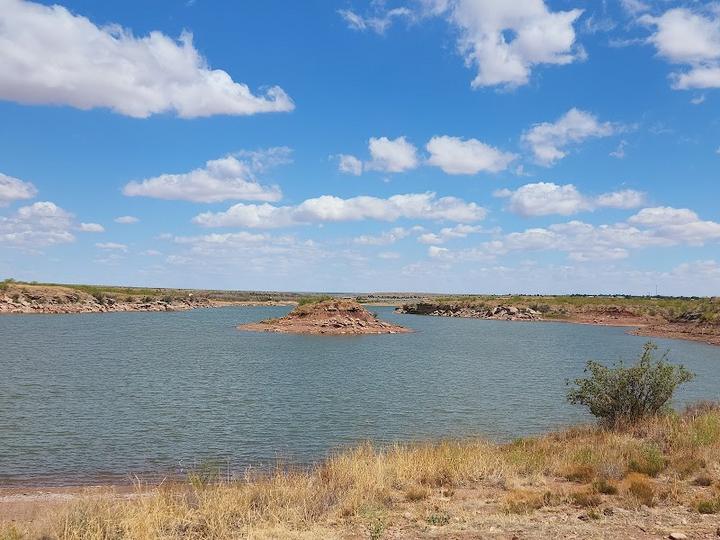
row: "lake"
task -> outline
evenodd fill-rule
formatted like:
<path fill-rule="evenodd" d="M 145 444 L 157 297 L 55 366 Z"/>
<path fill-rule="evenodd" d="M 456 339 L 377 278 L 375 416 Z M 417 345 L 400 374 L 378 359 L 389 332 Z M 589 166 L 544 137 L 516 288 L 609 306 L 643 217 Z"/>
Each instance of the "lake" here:
<path fill-rule="evenodd" d="M 587 358 L 606 362 L 637 357 L 646 338 L 627 335 L 625 329 L 557 323 L 528 323 L 400 315 L 385 307 L 371 308 L 384 319 L 416 329 L 412 334 L 350 337 L 318 337 L 240 332 L 235 325 L 286 314 L 288 307 L 230 307 L 174 313 L 127 313 L 76 315 L 21 315 L 0 317 L 0 484 L 46 485 L 128 481 L 134 473 L 148 479 L 213 464 L 233 472 L 280 461 L 306 465 L 336 449 L 370 439 L 376 443 L 475 436 L 503 441 L 589 420 L 583 411 L 564 402 L 565 379 L 580 376 Z M 720 347 L 682 341 L 655 339 L 661 349 L 670 348 L 672 361 L 685 363 L 698 377 L 679 392 L 677 406 L 700 399 L 720 399 Z"/>

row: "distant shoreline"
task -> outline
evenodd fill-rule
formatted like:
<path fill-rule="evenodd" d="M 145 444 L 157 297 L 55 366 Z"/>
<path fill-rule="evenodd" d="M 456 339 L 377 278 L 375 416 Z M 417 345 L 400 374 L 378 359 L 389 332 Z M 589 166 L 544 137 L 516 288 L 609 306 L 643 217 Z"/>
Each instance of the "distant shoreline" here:
<path fill-rule="evenodd" d="M 645 299 L 627 301 L 623 300 L 608 300 L 604 303 L 585 301 L 561 297 L 545 297 L 550 303 L 544 303 L 531 297 L 502 298 L 496 297 L 484 297 L 482 301 L 469 302 L 460 300 L 441 302 L 430 301 L 405 305 L 398 308 L 398 312 L 415 315 L 500 320 L 515 322 L 558 322 L 598 326 L 625 327 L 633 335 L 694 341 L 720 347 L 720 314 L 714 312 L 706 313 L 701 310 L 708 308 L 700 304 L 701 300 L 688 300 L 679 313 L 673 315 L 676 306 L 663 306 L 661 301 L 656 305 Z M 715 300 L 708 300 L 712 309 L 720 311 L 720 304 Z"/>
<path fill-rule="evenodd" d="M 716 298 L 678 298 L 571 296 L 487 296 L 423 297 L 417 294 L 380 293 L 357 296 L 357 300 L 364 305 L 394 307 L 403 313 L 481 319 L 562 322 L 603 326 L 628 327 L 630 333 L 641 336 L 687 340 L 720 346 L 720 301 Z M 134 312 L 172 312 L 232 306 L 296 306 L 302 299 L 320 296 L 295 293 L 174 289 L 156 289 L 129 287 L 41 284 L 0 281 L 0 314 L 76 314 Z"/>

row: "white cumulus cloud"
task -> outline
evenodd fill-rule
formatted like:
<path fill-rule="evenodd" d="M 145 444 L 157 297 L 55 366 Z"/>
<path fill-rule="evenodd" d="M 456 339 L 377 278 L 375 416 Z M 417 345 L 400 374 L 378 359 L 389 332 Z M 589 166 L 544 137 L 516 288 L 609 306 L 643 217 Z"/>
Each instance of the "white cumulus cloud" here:
<path fill-rule="evenodd" d="M 0 216 L 0 245 L 7 245 L 32 249 L 57 244 L 73 242 L 75 238 L 71 231 L 73 227 L 73 215 L 51 202 L 43 201 L 19 208 L 16 213 L 8 217 Z"/>
<path fill-rule="evenodd" d="M 550 182 L 539 182 L 524 185 L 514 191 L 508 190 L 500 190 L 495 192 L 494 196 L 508 198 L 508 209 L 514 213 L 524 216 L 565 215 L 570 215 L 585 211 L 591 211 L 597 208 L 612 208 L 625 209 L 636 208 L 645 203 L 645 193 L 633 190 L 627 190 L 605 193 L 595 197 L 585 196 L 572 184 L 560 185 Z"/>
<path fill-rule="evenodd" d="M 128 196 L 140 196 L 171 200 L 182 200 L 205 203 L 221 202 L 227 200 L 277 201 L 283 196 L 279 187 L 262 185 L 257 181 L 256 173 L 264 170 L 273 165 L 287 162 L 290 150 L 283 147 L 269 149 L 264 151 L 248 153 L 238 153 L 239 157 L 248 157 L 242 160 L 234 155 L 229 155 L 223 158 L 207 161 L 204 167 L 193 170 L 187 173 L 168 174 L 129 183 L 123 188 L 123 193 Z"/>
<path fill-rule="evenodd" d="M 409 236 L 412 231 L 408 229 L 400 227 L 396 227 L 392 229 L 375 236 L 369 235 L 362 235 L 353 239 L 353 243 L 361 245 L 372 245 L 377 246 L 393 244 Z"/>
<path fill-rule="evenodd" d="M 102 225 L 95 223 L 80 223 L 78 229 L 83 232 L 100 233 L 106 231 Z"/>
<path fill-rule="evenodd" d="M 699 89 L 720 88 L 720 11 L 716 7 L 704 13 L 685 8 L 673 8 L 659 16 L 643 15 L 639 21 L 656 29 L 648 41 L 655 46 L 659 55 L 673 64 L 688 66 L 685 71 L 671 73 L 672 86 L 677 89 Z"/>
<path fill-rule="evenodd" d="M 463 224 L 459 224 L 453 227 L 447 227 L 443 228 L 437 233 L 425 233 L 418 236 L 419 243 L 434 245 L 442 244 L 452 239 L 460 238 L 464 238 L 471 234 L 486 232 L 484 228 L 480 226 L 474 226 Z"/>
<path fill-rule="evenodd" d="M 609 122 L 601 122 L 591 113 L 572 108 L 555 122 L 545 122 L 534 125 L 522 135 L 523 141 L 530 146 L 536 160 L 542 165 L 550 166 L 567 156 L 567 146 L 580 143 L 587 139 L 611 136 L 619 131 L 619 127 Z"/>
<path fill-rule="evenodd" d="M 458 137 L 446 136 L 435 136 L 427 143 L 426 148 L 430 155 L 427 163 L 441 168 L 445 173 L 454 175 L 463 174 L 472 175 L 482 172 L 489 172 L 496 173 L 507 169 L 510 164 L 518 157 L 514 154 L 505 152 L 473 138 L 465 140 Z"/>
<path fill-rule="evenodd" d="M 239 203 L 222 212 L 209 212 L 201 213 L 193 219 L 194 223 L 207 227 L 229 227 L 274 228 L 316 223 L 369 220 L 392 221 L 403 218 L 433 220 L 444 220 L 458 222 L 475 222 L 485 218 L 487 211 L 475 203 L 470 203 L 454 197 L 437 197 L 435 193 L 426 193 L 393 195 L 387 199 L 369 196 L 361 196 L 344 199 L 336 196 L 326 195 L 306 200 L 297 206 L 274 206 L 266 203 L 261 205 Z"/>
<path fill-rule="evenodd" d="M 172 112 L 183 118 L 203 117 L 220 114 L 237 115 L 289 111 L 294 108 L 293 102 L 279 86 L 272 86 L 262 94 L 254 94 L 246 84 L 235 82 L 226 71 L 211 68 L 193 45 L 192 34 L 183 33 L 177 41 L 156 30 L 143 37 L 135 37 L 130 30 L 114 25 L 99 27 L 87 18 L 74 14 L 61 5 L 48 6 L 24 0 L 0 0 L 0 98 L 26 104 L 50 104 L 67 105 L 86 110 L 101 106 L 130 117 L 144 118 L 154 114 Z"/>
<path fill-rule="evenodd" d="M 357 176 L 361 175 L 363 171 L 363 164 L 361 160 L 356 157 L 352 155 L 344 154 L 339 154 L 338 157 L 338 168 L 340 172 Z"/>
<path fill-rule="evenodd" d="M 12 202 L 18 200 L 30 199 L 37 195 L 37 190 L 32 183 L 23 181 L 19 179 L 0 173 L 0 207 L 6 206 Z"/>
<path fill-rule="evenodd" d="M 370 138 L 369 143 L 369 148 L 371 160 L 364 165 L 367 170 L 375 170 L 384 172 L 397 173 L 403 172 L 414 169 L 419 165 L 419 159 L 417 153 L 417 148 L 404 137 L 402 136 L 395 139 L 390 139 L 386 137 Z"/>
<path fill-rule="evenodd" d="M 477 69 L 477 74 L 472 83 L 473 88 L 502 85 L 513 87 L 528 84 L 533 66 L 541 65 L 566 65 L 584 57 L 584 51 L 577 45 L 574 24 L 583 12 L 579 9 L 564 11 L 551 11 L 543 0 L 426 0 L 433 14 L 444 14 L 459 31 L 458 47 L 467 64 Z"/>

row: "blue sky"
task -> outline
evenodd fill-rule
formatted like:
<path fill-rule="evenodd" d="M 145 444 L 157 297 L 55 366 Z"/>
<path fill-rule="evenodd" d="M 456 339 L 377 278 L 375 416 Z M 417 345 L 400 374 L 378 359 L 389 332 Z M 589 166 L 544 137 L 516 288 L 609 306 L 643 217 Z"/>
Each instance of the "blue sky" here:
<path fill-rule="evenodd" d="M 0 0 L 0 275 L 28 280 L 187 287 L 278 290 L 586 293 L 648 293 L 716 295 L 720 289 L 720 6 L 712 2 L 486 0 L 318 1 L 66 1 L 61 3 Z"/>

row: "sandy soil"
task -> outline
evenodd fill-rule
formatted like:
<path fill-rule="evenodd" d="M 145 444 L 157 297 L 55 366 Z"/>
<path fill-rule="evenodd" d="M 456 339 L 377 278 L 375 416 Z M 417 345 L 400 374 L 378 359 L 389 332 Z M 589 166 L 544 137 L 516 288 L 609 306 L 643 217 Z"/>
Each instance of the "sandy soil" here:
<path fill-rule="evenodd" d="M 501 488 L 469 487 L 445 491 L 438 490 L 422 501 L 400 501 L 391 509 L 318 523 L 309 531 L 292 531 L 282 530 L 258 534 L 256 538 L 335 538 L 364 540 L 375 537 L 385 539 L 416 539 L 421 538 L 466 540 L 483 538 L 502 539 L 570 538 L 577 539 L 650 539 L 671 538 L 670 534 L 683 535 L 688 539 L 720 539 L 720 518 L 716 515 L 704 515 L 683 506 L 663 503 L 655 507 L 624 508 L 615 506 L 611 497 L 605 497 L 599 508 L 591 509 L 565 504 L 519 514 L 510 514 L 504 511 L 502 505 L 505 493 Z M 89 488 L 62 488 L 38 490 L 14 490 L 0 489 L 0 523 L 14 523 L 19 526 L 44 528 L 53 514 L 82 499 L 125 499 L 154 496 L 155 492 L 151 489 L 141 493 L 131 486 L 104 486 Z M 542 486 L 542 489 L 562 489 L 568 483 L 558 481 L 558 485 Z"/>

